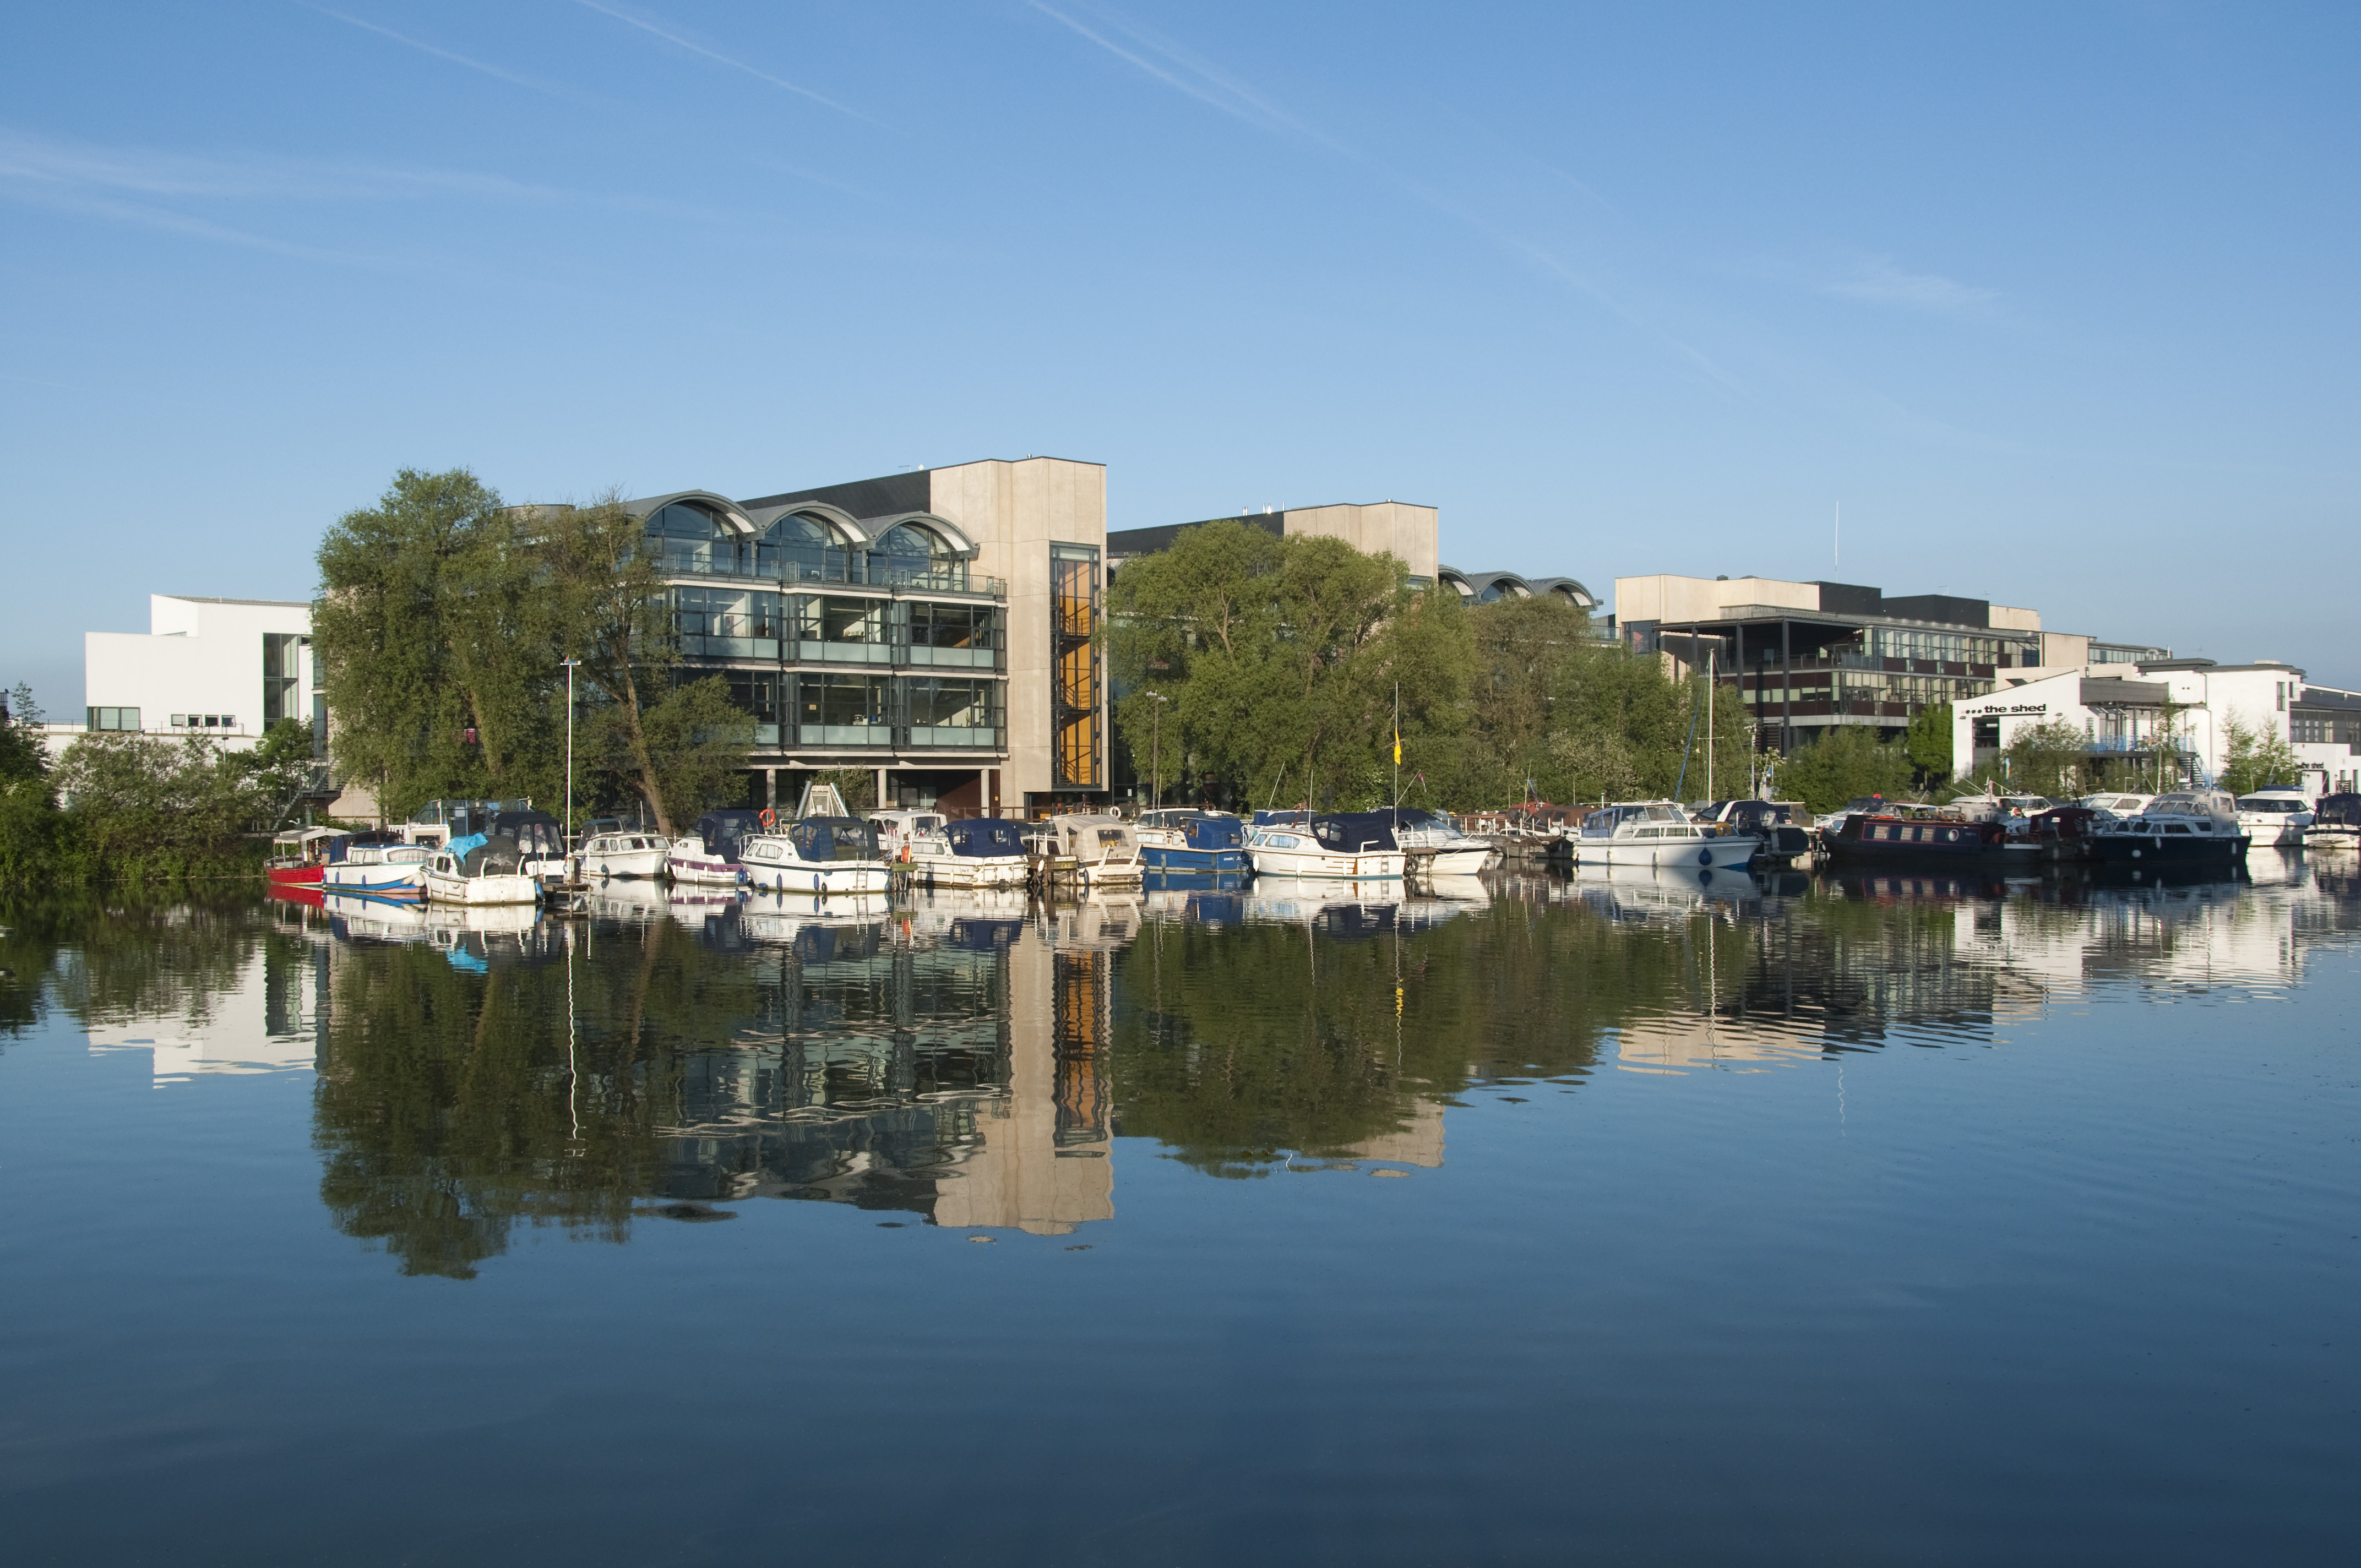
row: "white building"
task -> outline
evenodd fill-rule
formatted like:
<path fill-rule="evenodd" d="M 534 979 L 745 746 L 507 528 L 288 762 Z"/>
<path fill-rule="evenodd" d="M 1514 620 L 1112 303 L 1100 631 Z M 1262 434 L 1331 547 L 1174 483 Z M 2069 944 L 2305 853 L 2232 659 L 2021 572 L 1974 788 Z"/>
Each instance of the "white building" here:
<path fill-rule="evenodd" d="M 2092 665 L 2004 685 L 1991 693 L 1954 703 L 1954 771 L 1960 778 L 1982 778 L 1996 766 L 1998 754 L 2029 728 L 2063 719 L 2088 736 L 2087 755 L 2102 759 L 2151 751 L 2164 727 L 2169 710 L 2184 764 L 2206 778 L 2218 777 L 2227 760 L 2232 720 L 2290 744 L 2311 778 L 2287 780 L 2319 792 L 2361 788 L 2361 693 L 2308 684 L 2301 668 L 2272 661 L 2230 665 L 2192 658 Z"/>
<path fill-rule="evenodd" d="M 148 633 L 85 633 L 85 729 L 90 731 L 130 731 L 170 735 L 201 734 L 222 740 L 230 750 L 247 750 L 282 718 L 324 726 L 324 699 L 311 652 L 308 603 L 152 595 Z"/>

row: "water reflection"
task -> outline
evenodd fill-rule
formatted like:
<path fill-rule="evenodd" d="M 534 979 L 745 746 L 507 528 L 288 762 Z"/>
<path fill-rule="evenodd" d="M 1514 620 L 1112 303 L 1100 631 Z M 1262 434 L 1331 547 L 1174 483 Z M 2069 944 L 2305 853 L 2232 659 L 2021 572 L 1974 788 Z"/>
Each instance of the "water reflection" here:
<path fill-rule="evenodd" d="M 382 1246 L 406 1272 L 467 1277 L 533 1227 L 620 1241 L 639 1223 L 720 1214 L 757 1199 L 839 1202 L 942 1225 L 1062 1234 L 1115 1219 L 1122 1138 L 1224 1179 L 1308 1170 L 1427 1171 L 1444 1164 L 1446 1116 L 1472 1094 L 1577 1090 L 1597 1075 L 1764 1071 L 1887 1045 L 1987 1041 L 2060 999 L 2114 988 L 2268 995 L 2297 982 L 2313 949 L 2351 940 L 2361 916 L 2354 868 L 2285 856 L 2244 881 L 2000 884 L 1938 876 L 1756 877 L 1678 872 L 1512 873 L 1412 894 L 1364 883 L 1171 883 L 1051 905 L 1004 891 L 827 900 L 611 884 L 570 921 L 514 910 L 437 910 L 338 896 L 312 906 L 32 909 L 0 923 L 0 1037 L 59 1009 L 79 1020 L 93 1052 L 147 1052 L 160 1087 L 206 1075 L 312 1070 L 321 1199 L 344 1232 Z"/>

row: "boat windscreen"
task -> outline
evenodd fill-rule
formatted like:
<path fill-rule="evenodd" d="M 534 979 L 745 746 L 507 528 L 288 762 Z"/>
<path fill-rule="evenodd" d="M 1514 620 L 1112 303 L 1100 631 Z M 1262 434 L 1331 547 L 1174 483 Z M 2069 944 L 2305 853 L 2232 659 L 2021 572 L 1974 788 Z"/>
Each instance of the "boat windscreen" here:
<path fill-rule="evenodd" d="M 2361 827 L 2361 794 L 2341 792 L 2327 795 L 2319 802 L 2316 811 L 2316 820 L 2320 825 Z"/>
<path fill-rule="evenodd" d="M 697 833 L 703 842 L 707 852 L 732 864 L 740 859 L 740 848 L 745 839 L 762 831 L 759 815 L 751 810 L 731 809 L 706 813 L 697 819 Z"/>
<path fill-rule="evenodd" d="M 1323 847 L 1334 852 L 1350 853 L 1389 851 L 1398 849 L 1389 811 L 1317 816 L 1312 820 L 1312 832 Z"/>
<path fill-rule="evenodd" d="M 807 817 L 792 824 L 787 835 L 801 858 L 807 861 L 875 861 L 881 858 L 873 824 L 851 817 Z"/>
<path fill-rule="evenodd" d="M 1017 856 L 1024 852 L 1021 826 L 1005 818 L 972 818 L 950 822 L 943 831 L 956 854 L 973 857 Z"/>

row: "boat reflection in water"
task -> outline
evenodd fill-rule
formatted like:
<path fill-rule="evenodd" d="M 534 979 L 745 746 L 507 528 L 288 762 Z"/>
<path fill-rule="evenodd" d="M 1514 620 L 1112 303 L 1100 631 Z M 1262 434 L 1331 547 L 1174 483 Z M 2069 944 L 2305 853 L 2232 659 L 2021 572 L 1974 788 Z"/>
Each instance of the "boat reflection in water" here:
<path fill-rule="evenodd" d="M 696 892 L 679 903 L 648 883 L 609 883 L 570 920 L 520 908 L 435 908 L 337 897 L 329 908 L 274 900 L 267 920 L 111 921 L 82 939 L 93 1048 L 154 1050 L 160 1081 L 203 1070 L 299 1070 L 313 1061 L 322 1198 L 346 1232 L 384 1246 L 408 1271 L 467 1277 L 533 1224 L 624 1241 L 640 1223 L 722 1216 L 756 1199 L 845 1202 L 904 1222 L 1060 1234 L 1114 1218 L 1122 1135 L 1188 1168 L 1231 1179 L 1290 1170 L 1419 1172 L 1443 1159 L 1444 1116 L 1472 1091 L 1580 1092 L 1600 1074 L 1785 1070 L 1894 1044 L 1989 1043 L 2012 1021 L 2104 987 L 2268 992 L 2296 982 L 2308 952 L 2361 930 L 2361 881 L 2296 857 L 2271 883 L 2189 874 L 2031 884 L 1938 869 L 1814 877 L 1647 868 L 1492 875 L 1433 887 L 1290 880 L 1242 890 L 1208 878 L 1044 902 L 1012 889 L 845 897 Z M 212 942 L 225 956 L 172 960 L 192 976 L 253 976 L 151 994 L 156 950 Z M 269 1014 L 268 1047 L 227 1040 L 203 1020 Z"/>

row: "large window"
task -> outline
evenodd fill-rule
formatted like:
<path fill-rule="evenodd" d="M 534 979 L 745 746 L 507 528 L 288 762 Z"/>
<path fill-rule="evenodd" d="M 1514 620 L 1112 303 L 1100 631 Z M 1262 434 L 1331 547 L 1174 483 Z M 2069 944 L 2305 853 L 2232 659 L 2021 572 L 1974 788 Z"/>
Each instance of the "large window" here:
<path fill-rule="evenodd" d="M 703 509 L 686 502 L 674 502 L 658 509 L 646 521 L 646 533 L 652 546 L 658 550 L 664 572 L 683 575 L 741 575 L 747 569 L 737 536 L 719 518 Z"/>
<path fill-rule="evenodd" d="M 1093 789 L 1100 786 L 1099 657 L 1094 635 L 1099 619 L 1099 552 L 1093 546 L 1052 543 L 1050 552 L 1052 649 L 1051 692 L 1055 788 Z"/>
<path fill-rule="evenodd" d="M 915 677 L 903 682 L 907 713 L 907 744 L 914 747 L 941 746 L 996 750 L 999 746 L 1001 685 L 998 681 Z"/>
<path fill-rule="evenodd" d="M 1003 636 L 998 609 L 989 606 L 915 602 L 907 605 L 910 663 L 941 666 L 983 668 L 1000 668 Z"/>
<path fill-rule="evenodd" d="M 798 745 L 884 746 L 891 744 L 890 678 L 885 676 L 828 674 L 799 676 Z"/>
<path fill-rule="evenodd" d="M 884 665 L 892 663 L 894 652 L 888 631 L 891 600 L 821 596 L 796 596 L 792 598 L 795 648 L 792 656 L 803 661 Z"/>
<path fill-rule="evenodd" d="M 757 574 L 795 582 L 862 582 L 862 557 L 835 527 L 821 519 L 806 513 L 790 513 L 777 520 L 756 543 L 754 554 Z"/>
<path fill-rule="evenodd" d="M 966 588 L 966 564 L 945 540 L 930 529 L 906 522 L 891 527 L 871 545 L 869 554 L 869 580 L 872 584 L 906 586 L 917 585 L 960 590 Z"/>
<path fill-rule="evenodd" d="M 140 709 L 135 707 L 90 707 L 87 710 L 87 729 L 93 731 L 137 731 L 141 729 Z"/>
<path fill-rule="evenodd" d="M 781 600 L 777 593 L 729 587 L 679 587 L 672 590 L 675 629 L 683 654 L 706 657 L 773 659 L 778 657 Z"/>
<path fill-rule="evenodd" d="M 262 635 L 263 672 L 262 710 L 265 728 L 282 720 L 300 717 L 301 702 L 297 693 L 301 661 L 300 649 L 305 639 L 296 633 L 266 633 Z"/>
<path fill-rule="evenodd" d="M 755 744 L 763 747 L 775 747 L 780 741 L 779 699 L 784 677 L 773 672 L 734 669 L 722 672 L 733 704 L 755 721 Z M 693 676 L 698 672 L 683 672 Z"/>

